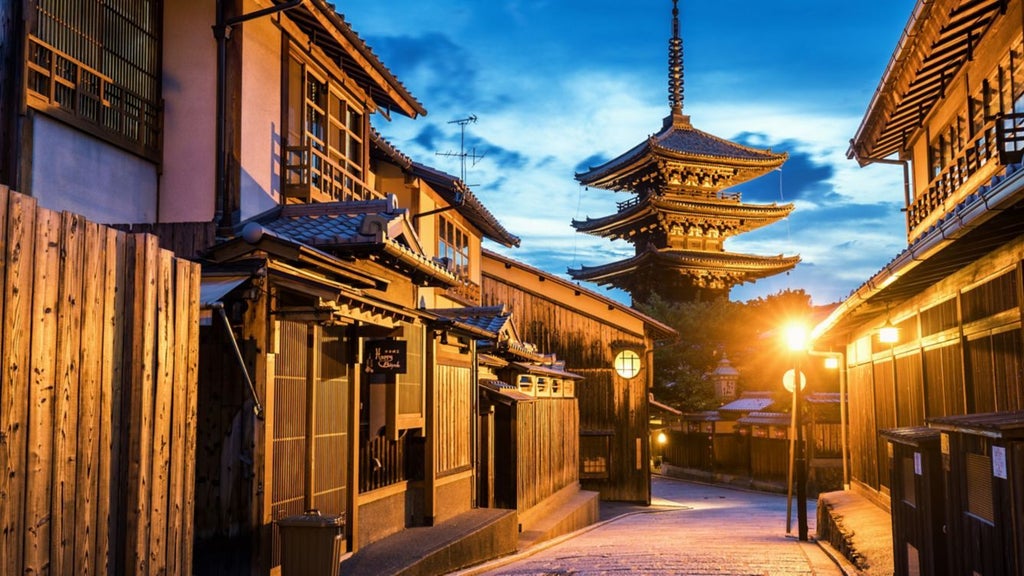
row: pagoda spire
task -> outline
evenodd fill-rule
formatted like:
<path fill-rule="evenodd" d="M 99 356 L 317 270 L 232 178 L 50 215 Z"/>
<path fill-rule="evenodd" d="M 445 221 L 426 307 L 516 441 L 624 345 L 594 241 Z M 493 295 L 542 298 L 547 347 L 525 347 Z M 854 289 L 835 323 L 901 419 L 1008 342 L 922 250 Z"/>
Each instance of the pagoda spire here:
<path fill-rule="evenodd" d="M 665 121 L 665 127 L 673 126 L 683 128 L 691 127 L 689 117 L 683 114 L 684 87 L 683 72 L 683 45 L 680 30 L 678 0 L 673 0 L 673 8 L 672 12 L 673 20 L 673 33 L 669 43 L 669 99 L 671 114 Z"/>
<path fill-rule="evenodd" d="M 682 113 L 684 96 L 683 77 L 683 49 L 680 31 L 678 0 L 673 0 L 673 35 L 669 43 L 669 99 L 673 115 Z"/>

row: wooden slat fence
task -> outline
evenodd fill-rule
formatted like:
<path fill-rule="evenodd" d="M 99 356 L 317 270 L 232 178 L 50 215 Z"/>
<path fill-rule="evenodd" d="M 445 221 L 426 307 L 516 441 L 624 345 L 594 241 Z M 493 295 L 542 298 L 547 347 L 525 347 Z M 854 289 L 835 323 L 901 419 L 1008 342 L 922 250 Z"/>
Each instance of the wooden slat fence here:
<path fill-rule="evenodd" d="M 0 441 L 0 574 L 191 574 L 200 267 L 159 248 L 155 236 L 130 234 L 92 223 L 79 216 L 40 208 L 34 199 L 0 186 Z"/>
<path fill-rule="evenodd" d="M 579 452 L 579 419 L 577 402 L 573 399 L 541 398 L 531 402 L 521 402 L 517 404 L 516 424 L 517 446 L 517 511 L 524 512 L 568 485 L 578 482 Z"/>

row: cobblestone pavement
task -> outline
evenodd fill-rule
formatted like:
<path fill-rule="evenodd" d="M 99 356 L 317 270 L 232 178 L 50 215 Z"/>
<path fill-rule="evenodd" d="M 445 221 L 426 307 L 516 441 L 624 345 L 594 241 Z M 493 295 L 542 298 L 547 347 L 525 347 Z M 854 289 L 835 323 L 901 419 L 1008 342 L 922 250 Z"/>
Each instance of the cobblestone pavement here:
<path fill-rule="evenodd" d="M 795 502 L 793 506 L 792 534 L 786 535 L 786 496 L 725 488 L 655 476 L 652 488 L 654 497 L 650 507 L 602 503 L 602 523 L 546 545 L 542 544 L 515 557 L 472 572 L 489 576 L 648 575 L 749 575 L 754 576 L 813 575 L 842 575 L 841 571 L 815 543 L 801 543 L 796 539 L 797 527 Z M 812 538 L 814 533 L 815 505 L 811 500 L 808 504 L 808 519 Z"/>

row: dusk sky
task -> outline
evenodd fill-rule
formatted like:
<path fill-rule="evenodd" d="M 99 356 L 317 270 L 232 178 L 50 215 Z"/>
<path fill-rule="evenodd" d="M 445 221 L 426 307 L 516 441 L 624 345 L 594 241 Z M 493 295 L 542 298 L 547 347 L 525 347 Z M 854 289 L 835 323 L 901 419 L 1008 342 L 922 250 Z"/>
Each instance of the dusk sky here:
<path fill-rule="evenodd" d="M 454 121 L 475 115 L 478 121 L 465 125 L 466 150 L 483 158 L 466 163 L 466 183 L 503 225 L 523 240 L 520 248 L 487 247 L 567 279 L 566 269 L 603 264 L 632 255 L 632 244 L 575 233 L 571 220 L 610 215 L 630 194 L 580 187 L 573 175 L 620 155 L 659 130 L 668 113 L 668 42 L 671 36 L 671 0 L 494 0 L 377 0 L 340 2 L 337 9 L 429 112 L 415 121 L 395 115 L 391 123 L 376 115 L 373 125 L 402 152 L 421 163 L 460 176 L 460 153 L 460 127 Z M 726 241 L 726 250 L 763 255 L 799 254 L 803 260 L 792 273 L 734 287 L 731 299 L 743 301 L 789 289 L 806 289 L 816 305 L 841 300 L 906 247 L 902 168 L 892 165 L 859 166 L 845 155 L 914 6 L 913 0 L 810 1 L 680 0 L 684 60 L 684 110 L 696 128 L 741 143 L 790 153 L 784 168 L 739 187 L 746 202 L 794 202 L 797 208 L 789 219 Z M 628 302 L 624 294 L 587 284 L 602 294 Z"/>

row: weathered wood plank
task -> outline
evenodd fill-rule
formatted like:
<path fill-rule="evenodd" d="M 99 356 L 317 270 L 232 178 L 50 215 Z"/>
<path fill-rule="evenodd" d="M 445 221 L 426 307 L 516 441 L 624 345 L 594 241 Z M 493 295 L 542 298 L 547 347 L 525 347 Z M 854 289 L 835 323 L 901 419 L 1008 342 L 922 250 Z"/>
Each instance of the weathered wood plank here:
<path fill-rule="evenodd" d="M 185 432 L 188 383 L 188 347 L 182 344 L 189 335 L 188 324 L 189 314 L 187 308 L 189 300 L 189 271 L 187 262 L 175 259 L 173 280 L 174 284 L 172 308 L 173 314 L 172 346 L 174 351 L 173 362 L 174 371 L 171 386 L 171 409 L 170 450 L 166 550 L 166 565 L 168 574 L 188 574 L 188 569 L 181 564 L 182 544 L 185 464 L 183 459 L 186 453 L 185 440 Z"/>
<path fill-rule="evenodd" d="M 188 296 L 186 310 L 188 315 L 186 379 L 185 435 L 183 448 L 184 474 L 184 496 L 181 565 L 180 575 L 191 574 L 193 553 L 193 531 L 196 447 L 199 351 L 199 333 L 201 266 L 191 262 L 187 266 L 189 272 L 186 282 L 179 283 L 179 290 L 187 290 Z"/>
<path fill-rule="evenodd" d="M 51 513 L 51 568 L 54 574 L 81 573 L 74 565 L 76 514 L 79 510 L 76 504 L 79 488 L 86 492 L 86 486 L 77 486 L 78 434 L 80 425 L 87 424 L 79 421 L 80 371 L 80 354 L 82 343 L 82 312 L 84 220 L 81 216 L 65 212 L 59 215 L 57 301 L 57 338 L 54 344 L 56 360 L 54 399 L 53 462 Z"/>
<path fill-rule="evenodd" d="M 100 396 L 100 456 L 97 516 L 99 524 L 96 541 L 97 574 L 123 573 L 123 540 L 126 524 L 123 514 L 125 493 L 123 484 L 125 461 L 122 454 L 124 421 L 123 410 L 124 347 L 126 323 L 125 304 L 127 291 L 127 234 L 113 229 L 106 229 L 104 238 L 105 250 L 102 278 L 104 289 L 103 315 L 105 328 L 103 335 L 103 359 Z"/>
<path fill-rule="evenodd" d="M 151 527 L 152 498 L 151 483 L 152 468 L 154 388 L 155 382 L 155 345 L 157 282 L 157 237 L 149 235 L 135 235 L 129 238 L 128 255 L 134 269 L 130 274 L 133 293 L 127 304 L 132 311 L 130 331 L 125 345 L 131 356 L 126 372 L 125 389 L 128 413 L 124 414 L 129 430 L 126 488 L 127 492 L 127 526 L 125 540 L 125 573 L 142 575 L 149 573 L 149 531 Z"/>
<path fill-rule="evenodd" d="M 155 359 L 154 376 L 152 460 L 152 470 L 150 478 L 151 499 L 150 526 L 148 551 L 149 555 L 149 570 L 151 574 L 166 574 L 167 553 L 166 540 L 168 528 L 167 519 L 169 500 L 171 445 L 171 415 L 173 407 L 173 364 L 174 360 L 173 337 L 173 304 L 172 255 L 168 252 L 156 253 L 154 264 L 156 268 L 156 296 L 154 354 Z"/>
<path fill-rule="evenodd" d="M 54 468 L 54 401 L 56 377 L 56 356 L 53 344 L 57 338 L 57 315 L 60 256 L 59 234 L 60 226 L 60 215 L 50 210 L 36 208 L 35 259 L 32 282 L 30 366 L 31 376 L 27 399 L 29 407 L 27 440 L 28 444 L 25 503 L 25 572 L 46 573 L 51 568 L 52 493 L 52 484 Z"/>
<path fill-rule="evenodd" d="M 3 203 L 6 208 L 6 238 L 3 254 L 5 270 L 2 296 L 4 301 L 2 330 L 2 383 L 0 387 L 0 431 L 4 436 L 0 474 L 0 508 L 0 572 L 7 574 L 22 574 L 24 570 L 24 536 L 25 532 L 26 456 L 28 421 L 28 392 L 31 372 L 29 368 L 30 346 L 36 200 L 13 192 L 5 195 Z"/>
<path fill-rule="evenodd" d="M 81 272 L 84 279 L 82 303 L 81 352 L 77 458 L 75 516 L 74 573 L 84 575 L 97 574 L 97 532 L 105 529 L 97 517 L 98 500 L 107 496 L 99 490 L 100 462 L 101 416 L 100 408 L 104 357 L 104 258 L 106 249 L 103 228 L 98 224 L 86 223 L 84 229 L 84 251 Z"/>

